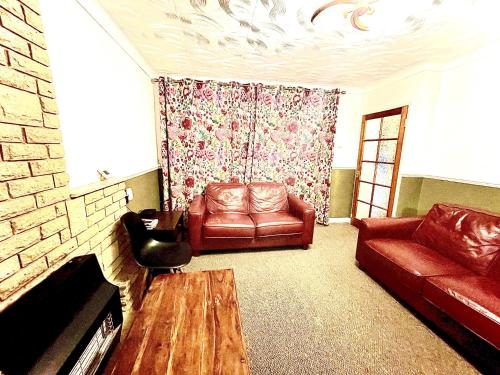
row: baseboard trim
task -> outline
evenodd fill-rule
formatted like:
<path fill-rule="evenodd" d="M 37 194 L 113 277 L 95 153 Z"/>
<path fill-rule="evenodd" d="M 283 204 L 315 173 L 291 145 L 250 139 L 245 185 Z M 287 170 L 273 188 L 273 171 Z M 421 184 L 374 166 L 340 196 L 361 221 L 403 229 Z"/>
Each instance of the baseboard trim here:
<path fill-rule="evenodd" d="M 329 218 L 329 222 L 330 224 L 335 223 L 350 223 L 351 219 L 348 217 L 344 218 Z"/>

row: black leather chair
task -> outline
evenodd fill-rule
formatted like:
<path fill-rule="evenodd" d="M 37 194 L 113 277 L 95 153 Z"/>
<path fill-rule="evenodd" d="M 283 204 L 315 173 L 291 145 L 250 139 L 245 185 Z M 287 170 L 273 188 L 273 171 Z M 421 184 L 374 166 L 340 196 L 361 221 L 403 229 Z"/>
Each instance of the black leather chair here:
<path fill-rule="evenodd" d="M 132 249 L 135 260 L 141 266 L 149 269 L 153 273 L 160 271 L 180 271 L 182 267 L 188 264 L 191 259 L 191 248 L 186 242 L 165 242 L 156 240 L 152 238 L 145 225 L 138 214 L 133 212 L 128 212 L 121 217 L 121 223 L 125 228 L 129 235 Z"/>

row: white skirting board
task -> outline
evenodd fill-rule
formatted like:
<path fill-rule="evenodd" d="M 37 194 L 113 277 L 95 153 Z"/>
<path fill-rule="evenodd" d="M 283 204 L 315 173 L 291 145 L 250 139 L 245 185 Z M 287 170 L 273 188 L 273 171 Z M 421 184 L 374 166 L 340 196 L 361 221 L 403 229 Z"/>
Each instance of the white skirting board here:
<path fill-rule="evenodd" d="M 329 218 L 329 222 L 330 224 L 335 223 L 350 223 L 351 219 L 348 217 L 344 218 Z"/>

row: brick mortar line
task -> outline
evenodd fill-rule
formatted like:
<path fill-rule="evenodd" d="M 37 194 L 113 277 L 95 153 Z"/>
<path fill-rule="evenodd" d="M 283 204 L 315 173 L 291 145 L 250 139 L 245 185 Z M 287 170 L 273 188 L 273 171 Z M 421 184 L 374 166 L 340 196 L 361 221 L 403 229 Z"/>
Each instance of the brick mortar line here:
<path fill-rule="evenodd" d="M 39 125 L 40 126 L 26 124 L 22 124 L 14 123 L 10 122 L 0 121 L 0 124 L 12 125 L 22 127 L 36 128 L 43 129 L 48 129 L 59 130 L 59 128 L 47 128 L 43 126 Z M 3 141 L 1 142 L 8 143 L 22 143 L 20 142 L 13 142 Z M 38 94 L 31 93 L 31 94 L 36 95 Z M 45 113 L 49 113 L 47 112 L 45 112 L 41 111 L 41 112 Z M 10 87 L 12 86 L 8 86 L 6 87 Z M 22 142 L 25 143 L 27 142 Z"/>
<path fill-rule="evenodd" d="M 28 22 L 24 9 L 23 5 L 22 7 L 24 18 L 25 19 L 22 19 L 18 17 L 14 14 L 13 15 L 17 18 L 21 20 L 28 26 L 34 30 L 34 31 L 39 33 L 44 34 L 44 32 L 38 29 Z M 39 17 L 41 17 L 40 15 L 27 6 L 26 7 L 32 11 Z M 11 15 L 12 13 L 7 10 L 5 11 L 9 12 Z M 45 50 L 48 50 L 44 48 L 42 48 Z M 37 44 L 35 43 L 34 43 L 35 45 Z"/>
<path fill-rule="evenodd" d="M 21 38 L 29 43 L 33 44 L 42 49 L 46 51 L 47 51 L 47 48 L 38 44 L 34 41 L 30 39 L 29 39 L 15 31 L 1 24 L 0 26 L 4 29 Z M 43 36 L 43 33 L 34 28 L 30 25 L 24 20 L 22 20 L 25 25 L 28 26 L 38 33 L 42 34 Z M 19 19 L 18 17 L 15 18 Z"/>
<path fill-rule="evenodd" d="M 27 7 L 28 8 L 35 13 L 40 16 L 40 14 L 38 10 L 32 8 L 32 7 L 21 0 L 19 0 L 19 3 L 23 6 Z M 24 15 L 24 12 L 23 13 Z"/>
<path fill-rule="evenodd" d="M 4 86 L 21 91 L 38 96 L 43 96 L 51 99 L 55 99 L 40 94 L 38 91 L 36 92 L 25 90 L 25 89 L 14 86 L 8 85 L 10 84 L 0 82 L 0 85 Z M 10 65 L 9 68 L 10 68 L 16 72 L 19 73 L 29 76 L 33 78 L 34 77 L 30 75 L 13 68 Z M 28 126 L 32 126 L 30 125 L 25 125 Z M 2 122 L 0 121 L 0 123 L 4 123 Z M 17 125 L 19 124 L 15 124 L 13 125 Z M 51 84 L 53 83 L 51 82 L 50 82 Z"/>
<path fill-rule="evenodd" d="M 2 5 L 0 5 L 0 8 L 4 10 L 11 15 L 24 22 L 27 23 L 25 19 L 20 17 L 16 14 L 11 11 L 4 6 Z M 23 12 L 23 16 L 25 17 L 24 10 Z M 23 4 L 19 3 L 21 5 L 21 9 L 22 9 L 22 5 Z"/>
<path fill-rule="evenodd" d="M 19 54 L 20 55 L 33 60 L 33 61 L 37 61 L 32 59 L 31 54 L 25 54 L 21 52 L 17 51 L 10 47 L 0 43 L 0 46 L 6 50 L 7 51 L 11 51 Z M 8 59 L 9 67 L 10 65 L 10 59 Z M 12 32 L 8 29 L 4 28 L 6 30 L 10 32 Z M 18 35 L 16 34 L 15 34 L 16 36 Z M 29 46 L 29 43 L 28 44 Z"/>
<path fill-rule="evenodd" d="M 43 81 L 47 83 L 53 84 L 53 82 L 38 76 L 35 76 L 27 72 L 17 69 L 13 66 L 11 64 L 10 57 L 10 53 L 14 53 L 22 56 L 27 58 L 36 63 L 41 65 L 45 68 L 51 69 L 50 68 L 50 67 L 43 64 L 34 59 L 30 56 L 27 56 L 19 52 L 3 46 L 6 50 L 9 63 L 9 67 L 17 72 L 21 73 L 39 80 Z"/>
<path fill-rule="evenodd" d="M 1 10 L 2 9 L 11 15 L 22 21 L 28 26 L 29 26 L 38 32 L 42 33 L 44 32 L 40 30 L 35 27 L 28 22 L 25 10 L 25 7 L 34 13 L 39 17 L 42 17 L 38 13 L 27 5 L 21 2 L 19 2 L 23 16 L 22 18 L 15 13 L 10 10 L 6 7 L 2 5 L 0 5 Z"/>

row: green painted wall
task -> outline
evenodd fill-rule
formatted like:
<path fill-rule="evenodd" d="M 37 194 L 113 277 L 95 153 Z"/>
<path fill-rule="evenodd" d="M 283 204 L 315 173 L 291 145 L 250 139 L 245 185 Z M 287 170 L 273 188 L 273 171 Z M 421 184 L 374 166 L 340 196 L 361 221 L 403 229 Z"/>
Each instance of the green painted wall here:
<path fill-rule="evenodd" d="M 479 185 L 427 178 L 423 180 L 418 209 L 419 213 L 424 214 L 431 208 L 434 203 L 439 202 L 454 203 L 487 210 L 500 213 L 500 188 L 490 187 Z"/>
<path fill-rule="evenodd" d="M 424 177 L 410 177 L 402 176 L 395 216 L 407 217 L 425 214 L 435 202 L 454 203 L 488 210 L 500 213 L 500 188 L 491 187 Z M 332 173 L 332 181 L 330 191 L 330 218 L 341 218 L 350 217 L 352 205 L 355 169 L 334 169 Z M 129 209 L 136 212 L 146 208 L 160 209 L 160 196 L 158 171 L 155 170 L 125 181 L 126 186 L 133 188 L 134 198 L 128 205 Z"/>
<path fill-rule="evenodd" d="M 126 187 L 133 190 L 134 199 L 127 205 L 130 210 L 136 212 L 146 208 L 154 208 L 160 211 L 160 194 L 159 187 L 158 170 L 155 170 L 141 175 L 125 181 Z"/>
<path fill-rule="evenodd" d="M 418 208 L 420 197 L 423 179 L 422 177 L 403 177 L 401 180 L 397 207 L 395 212 L 395 216 L 400 217 L 410 217 L 418 215 Z"/>
<path fill-rule="evenodd" d="M 401 183 L 399 198 L 396 212 L 396 216 L 407 216 L 424 215 L 431 208 L 434 203 L 453 203 L 487 210 L 500 213 L 500 188 L 491 187 L 473 184 L 443 180 L 444 179 L 413 177 L 403 177 Z"/>
<path fill-rule="evenodd" d="M 335 218 L 341 218 L 350 217 L 351 215 L 353 192 L 354 185 L 355 169 L 334 169 L 331 176 L 330 199 L 330 217 Z"/>
<path fill-rule="evenodd" d="M 352 204 L 354 177 L 355 169 L 334 169 L 332 173 L 332 183 L 330 193 L 330 217 L 339 218 L 350 217 Z M 146 208 L 151 208 L 160 209 L 160 186 L 158 176 L 158 171 L 152 171 L 125 181 L 126 187 L 133 188 L 134 198 L 127 206 L 131 210 L 137 212 Z"/>

